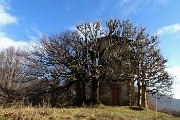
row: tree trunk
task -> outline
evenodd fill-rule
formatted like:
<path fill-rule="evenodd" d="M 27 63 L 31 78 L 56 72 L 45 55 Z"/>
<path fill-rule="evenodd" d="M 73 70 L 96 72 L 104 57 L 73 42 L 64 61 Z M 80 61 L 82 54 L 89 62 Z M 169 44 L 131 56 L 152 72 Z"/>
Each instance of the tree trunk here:
<path fill-rule="evenodd" d="M 76 92 L 75 105 L 81 105 L 82 103 L 81 97 L 82 99 L 81 94 L 81 81 L 78 79 L 76 82 Z"/>
<path fill-rule="evenodd" d="M 140 81 L 138 80 L 137 84 L 138 88 L 137 101 L 137 106 L 141 107 L 141 90 Z"/>
<path fill-rule="evenodd" d="M 94 105 L 98 104 L 102 104 L 101 103 L 99 99 L 99 87 L 100 77 L 99 79 L 100 74 L 97 66 L 98 62 L 96 61 L 98 61 L 96 57 L 97 57 L 97 53 L 98 53 L 96 50 L 96 46 L 95 49 L 94 47 L 91 55 L 92 59 L 92 91 L 91 89 L 92 95 L 92 101 Z"/>
<path fill-rule="evenodd" d="M 85 103 L 86 101 L 86 93 L 85 86 L 86 88 L 85 83 L 85 81 L 82 81 L 81 84 L 81 92 L 82 102 Z"/>
<path fill-rule="evenodd" d="M 95 78 L 93 78 L 92 83 L 92 91 L 91 89 L 92 93 L 92 101 L 94 105 L 97 104 L 101 104 L 100 100 L 99 99 L 99 81 Z"/>
<path fill-rule="evenodd" d="M 132 72 L 130 75 L 130 106 L 134 106 L 135 104 L 135 95 L 134 84 L 134 80 Z"/>
<path fill-rule="evenodd" d="M 146 92 L 146 86 L 143 80 L 142 85 L 142 99 L 141 103 L 142 107 L 147 108 L 148 106 L 147 105 Z"/>
<path fill-rule="evenodd" d="M 55 91 L 55 93 L 51 93 L 51 96 L 50 101 L 51 107 L 56 107 L 57 103 L 57 99 L 56 95 L 57 97 L 56 93 Z"/>

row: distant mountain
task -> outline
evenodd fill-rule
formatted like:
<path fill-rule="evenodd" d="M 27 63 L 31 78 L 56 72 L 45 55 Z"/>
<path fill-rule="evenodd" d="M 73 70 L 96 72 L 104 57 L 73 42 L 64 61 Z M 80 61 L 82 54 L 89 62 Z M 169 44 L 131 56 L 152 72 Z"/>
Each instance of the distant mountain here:
<path fill-rule="evenodd" d="M 164 96 L 159 99 L 157 99 L 157 107 L 158 111 L 168 110 L 166 111 L 170 112 L 175 111 L 179 111 L 180 113 L 180 99 L 172 99 L 174 98 L 170 99 L 166 96 Z M 148 102 L 150 109 L 151 109 L 155 110 L 156 106 L 156 98 L 149 94 L 148 95 L 148 99 L 149 97 Z"/>

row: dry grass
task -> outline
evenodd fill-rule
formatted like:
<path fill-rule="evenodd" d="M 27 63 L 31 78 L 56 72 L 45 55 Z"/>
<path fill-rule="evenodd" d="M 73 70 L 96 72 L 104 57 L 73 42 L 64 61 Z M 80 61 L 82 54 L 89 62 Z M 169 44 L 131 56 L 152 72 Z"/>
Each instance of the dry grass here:
<path fill-rule="evenodd" d="M 154 120 L 156 119 L 156 115 L 154 111 L 148 110 L 135 110 L 131 109 L 128 107 L 114 107 L 100 106 L 102 107 L 90 108 L 45 108 L 25 107 L 20 107 L 2 108 L 0 111 L 0 120 L 146 120 L 151 119 L 149 120 Z M 163 113 L 158 113 L 157 116 L 157 120 L 176 120 L 180 119 Z"/>

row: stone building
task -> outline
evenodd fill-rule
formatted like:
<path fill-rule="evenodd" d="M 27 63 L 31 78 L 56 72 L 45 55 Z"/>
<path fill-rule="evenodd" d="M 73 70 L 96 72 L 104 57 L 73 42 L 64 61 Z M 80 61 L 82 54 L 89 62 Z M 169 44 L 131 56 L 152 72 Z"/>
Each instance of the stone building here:
<path fill-rule="evenodd" d="M 132 80 L 130 79 L 125 79 L 127 80 L 123 80 L 111 81 L 105 80 L 100 82 L 99 95 L 100 93 L 100 100 L 103 104 L 108 105 L 121 105 L 119 106 L 133 105 L 135 104 L 134 85 Z"/>
<path fill-rule="evenodd" d="M 99 92 L 100 100 L 103 104 L 108 105 L 123 105 L 121 106 L 130 105 L 134 105 L 135 103 L 135 95 L 134 86 L 133 73 L 125 73 L 128 68 L 126 65 L 122 68 L 120 69 L 123 71 L 119 71 L 119 68 L 122 67 L 119 63 L 119 65 L 115 63 L 115 65 L 112 65 L 112 67 L 116 67 L 112 69 L 114 69 L 114 73 L 110 74 L 108 79 L 106 80 L 101 80 L 100 85 Z M 126 55 L 128 54 L 125 55 L 125 52 L 129 51 L 129 43 L 128 45 L 129 40 L 125 40 L 127 41 L 122 41 L 127 43 L 121 43 L 123 44 L 122 46 L 116 45 L 119 46 L 114 48 L 116 49 L 111 50 L 113 54 L 114 55 L 107 54 L 105 53 L 102 58 L 101 61 L 107 60 L 109 56 L 113 59 L 113 60 L 117 58 L 114 53 L 122 54 L 122 59 L 126 59 L 124 61 L 128 62 L 126 63 L 130 62 L 130 56 Z M 117 40 L 122 39 L 120 38 L 114 37 L 113 39 L 101 38 L 101 50 L 105 49 L 108 46 L 109 42 L 113 42 L 115 45 Z M 123 79 L 120 74 L 123 74 L 122 72 L 124 72 L 124 76 Z M 111 66 L 110 67 L 108 68 L 111 68 Z M 121 56 L 120 54 L 119 56 Z"/>

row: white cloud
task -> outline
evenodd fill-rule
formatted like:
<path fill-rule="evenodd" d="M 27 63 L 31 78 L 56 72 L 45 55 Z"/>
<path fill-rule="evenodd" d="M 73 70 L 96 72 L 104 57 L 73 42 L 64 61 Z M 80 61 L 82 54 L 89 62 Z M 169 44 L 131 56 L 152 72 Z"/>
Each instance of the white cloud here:
<path fill-rule="evenodd" d="M 7 48 L 11 46 L 18 47 L 22 47 L 28 45 L 28 43 L 26 42 L 20 41 L 16 41 L 10 38 L 4 33 L 0 32 L 0 50 L 6 49 Z"/>
<path fill-rule="evenodd" d="M 14 24 L 18 23 L 18 18 L 15 16 L 9 13 L 10 8 L 7 0 L 0 0 L 0 50 L 6 49 L 7 48 L 11 46 L 13 46 L 17 48 L 18 47 L 24 46 L 28 45 L 28 42 L 14 40 L 8 36 L 9 35 L 2 30 L 5 30 L 7 25 Z"/>
<path fill-rule="evenodd" d="M 10 46 L 14 46 L 16 47 L 25 43 L 21 42 L 17 42 L 9 37 L 8 36 L 5 32 L 2 31 L 5 30 L 6 26 L 7 25 L 11 24 L 15 24 L 18 23 L 18 18 L 9 13 L 8 10 L 10 10 L 10 8 L 8 4 L 8 1 L 6 0 L 0 0 L 0 50 L 5 49 Z"/>
<path fill-rule="evenodd" d="M 172 76 L 175 76 L 173 87 L 173 91 L 174 95 L 175 98 L 180 99 L 180 93 L 179 95 L 180 91 L 180 66 L 174 66 L 176 67 L 167 68 L 167 72 L 168 70 Z"/>
<path fill-rule="evenodd" d="M 172 75 L 176 76 L 176 79 L 180 79 L 180 66 L 177 66 L 168 68 L 167 69 Z"/>
<path fill-rule="evenodd" d="M 174 25 L 165 26 L 159 29 L 158 28 L 157 34 L 159 35 L 170 34 L 180 32 L 180 24 L 172 24 Z"/>
<path fill-rule="evenodd" d="M 0 3 L 0 26 L 8 25 L 9 24 L 18 23 L 18 18 L 14 16 L 9 13 L 8 12 L 9 8 L 10 9 L 6 3 L 4 3 L 6 2 L 2 0 Z"/>

